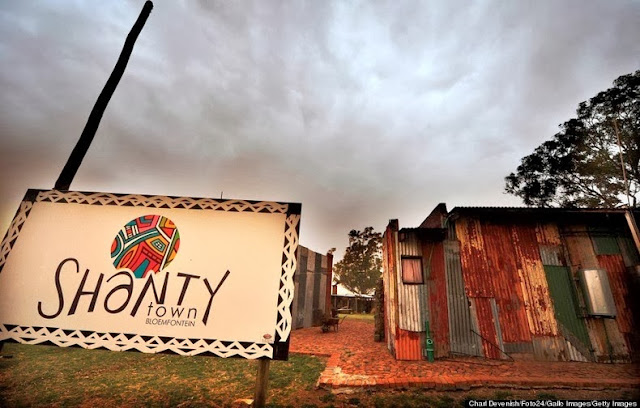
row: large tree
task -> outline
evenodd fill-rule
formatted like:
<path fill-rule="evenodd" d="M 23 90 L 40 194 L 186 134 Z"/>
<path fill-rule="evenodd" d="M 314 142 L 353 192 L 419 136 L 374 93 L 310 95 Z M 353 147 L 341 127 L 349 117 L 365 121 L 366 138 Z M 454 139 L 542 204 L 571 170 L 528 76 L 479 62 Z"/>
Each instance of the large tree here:
<path fill-rule="evenodd" d="M 621 76 L 614 81 L 613 87 L 599 93 L 588 101 L 579 104 L 576 117 L 562 124 L 559 133 L 535 149 L 533 153 L 523 158 L 515 173 L 506 177 L 506 192 L 521 197 L 526 205 L 548 207 L 553 206 L 576 207 L 614 207 L 627 205 L 627 192 L 631 207 L 637 207 L 640 187 L 640 75 L 639 71 Z"/>
<path fill-rule="evenodd" d="M 349 245 L 346 249 L 343 259 L 335 264 L 333 270 L 337 280 L 345 287 L 356 294 L 368 294 L 375 288 L 377 281 L 381 276 L 382 260 L 381 254 L 382 240 L 381 234 L 374 231 L 373 227 L 367 227 L 362 231 L 352 229 L 349 233 Z"/>

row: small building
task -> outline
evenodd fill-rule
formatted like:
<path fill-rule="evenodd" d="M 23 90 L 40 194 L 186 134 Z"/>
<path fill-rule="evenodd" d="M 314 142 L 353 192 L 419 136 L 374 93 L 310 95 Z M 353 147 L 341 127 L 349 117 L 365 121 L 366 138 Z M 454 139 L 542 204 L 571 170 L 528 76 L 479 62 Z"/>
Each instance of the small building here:
<path fill-rule="evenodd" d="M 400 228 L 397 220 L 390 220 L 383 237 L 383 263 L 385 336 L 389 350 L 399 360 L 415 360 L 424 359 L 427 323 L 437 357 L 465 355 L 496 359 L 514 358 L 554 361 L 583 361 L 618 362 L 637 361 L 640 346 L 638 294 L 640 271 L 639 243 L 633 241 L 632 230 L 638 231 L 632 213 L 621 209 L 580 209 L 457 207 L 448 213 L 445 204 L 439 204 L 419 227 Z"/>
<path fill-rule="evenodd" d="M 340 309 L 349 311 L 349 313 L 371 313 L 373 307 L 374 299 L 373 295 L 367 294 L 357 294 L 349 290 L 339 283 L 334 283 L 332 289 L 332 294 L 331 298 L 332 304 L 332 308 L 336 310 Z"/>
<path fill-rule="evenodd" d="M 297 267 L 294 276 L 295 291 L 292 306 L 292 324 L 295 329 L 322 325 L 322 318 L 331 312 L 331 291 L 333 255 L 330 253 L 323 255 L 298 245 Z"/>

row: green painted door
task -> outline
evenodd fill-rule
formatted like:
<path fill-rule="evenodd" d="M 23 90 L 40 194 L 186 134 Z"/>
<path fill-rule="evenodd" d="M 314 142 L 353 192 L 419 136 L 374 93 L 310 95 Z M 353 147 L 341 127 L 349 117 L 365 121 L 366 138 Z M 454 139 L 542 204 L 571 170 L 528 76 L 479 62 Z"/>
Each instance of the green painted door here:
<path fill-rule="evenodd" d="M 573 292 L 570 279 L 570 273 L 567 267 L 561 266 L 544 265 L 545 272 L 549 288 L 554 305 L 556 319 L 574 336 L 583 343 L 584 348 L 590 349 L 590 342 L 588 333 L 583 320 L 578 315 L 578 311 Z"/>

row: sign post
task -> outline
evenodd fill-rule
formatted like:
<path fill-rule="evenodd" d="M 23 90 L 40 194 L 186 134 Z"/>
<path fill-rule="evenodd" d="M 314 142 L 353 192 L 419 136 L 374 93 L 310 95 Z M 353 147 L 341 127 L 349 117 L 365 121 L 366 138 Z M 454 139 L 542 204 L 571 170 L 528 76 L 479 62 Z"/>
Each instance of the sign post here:
<path fill-rule="evenodd" d="M 269 372 L 270 360 L 266 359 L 262 359 L 258 361 L 258 365 L 256 379 L 256 383 L 254 403 L 254 407 L 258 408 L 262 408 L 265 406 L 267 394 L 268 384 L 268 376 Z"/>
<path fill-rule="evenodd" d="M 115 66 L 102 91 L 96 101 L 81 135 L 79 139 L 55 184 L 55 189 L 60 190 L 69 190 L 71 184 L 86 154 L 98 128 L 102 117 L 109 101 L 115 90 L 124 72 L 136 41 L 153 8 L 152 2 L 147 0 L 138 18 L 127 37 L 121 53 Z"/>

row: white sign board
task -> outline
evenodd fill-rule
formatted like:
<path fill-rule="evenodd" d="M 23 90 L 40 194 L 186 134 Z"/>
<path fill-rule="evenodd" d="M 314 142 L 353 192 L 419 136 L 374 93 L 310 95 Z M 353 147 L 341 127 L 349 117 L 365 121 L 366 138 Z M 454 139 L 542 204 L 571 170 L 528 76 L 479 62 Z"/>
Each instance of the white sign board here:
<path fill-rule="evenodd" d="M 44 343 L 116 350 L 134 350 L 151 353 L 168 351 L 186 355 L 207 354 L 228 357 L 287 359 L 289 340 L 300 214 L 300 205 L 290 203 L 73 192 L 29 190 L 18 211 L 0 248 L 0 339 L 32 344 Z"/>

